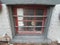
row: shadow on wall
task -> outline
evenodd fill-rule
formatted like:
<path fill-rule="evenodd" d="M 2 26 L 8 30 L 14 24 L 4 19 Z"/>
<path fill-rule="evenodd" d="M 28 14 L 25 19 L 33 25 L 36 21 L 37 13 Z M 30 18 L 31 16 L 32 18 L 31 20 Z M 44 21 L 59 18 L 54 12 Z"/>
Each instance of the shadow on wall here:
<path fill-rule="evenodd" d="M 48 38 L 52 40 L 52 41 L 56 41 L 57 40 L 60 44 L 60 22 L 59 18 L 60 14 L 59 16 L 60 12 L 60 4 L 59 4 L 55 6 L 53 11 L 50 23 L 50 26 L 48 32 Z"/>

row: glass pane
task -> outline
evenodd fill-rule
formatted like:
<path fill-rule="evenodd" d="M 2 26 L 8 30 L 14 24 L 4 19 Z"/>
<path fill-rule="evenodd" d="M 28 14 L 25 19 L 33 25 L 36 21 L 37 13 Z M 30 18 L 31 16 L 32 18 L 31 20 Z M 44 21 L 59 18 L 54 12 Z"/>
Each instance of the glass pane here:
<path fill-rule="evenodd" d="M 18 26 L 24 26 L 24 22 L 22 21 L 18 21 Z"/>
<path fill-rule="evenodd" d="M 36 22 L 36 26 L 42 26 L 42 22 Z"/>
<path fill-rule="evenodd" d="M 36 11 L 36 15 L 43 15 L 44 10 L 42 9 L 37 9 Z"/>
<path fill-rule="evenodd" d="M 35 29 L 32 27 L 27 27 L 27 31 L 33 31 Z"/>
<path fill-rule="evenodd" d="M 33 20 L 35 18 L 31 17 L 24 17 L 24 20 Z"/>
<path fill-rule="evenodd" d="M 43 20 L 43 18 L 41 17 L 36 17 L 36 20 Z"/>
<path fill-rule="evenodd" d="M 21 26 L 17 28 L 20 30 L 18 31 L 25 31 L 25 27 Z"/>
<path fill-rule="evenodd" d="M 19 31 L 33 31 L 35 29 L 32 27 L 28 27 L 24 26 L 26 27 L 19 27 Z"/>
<path fill-rule="evenodd" d="M 33 25 L 32 27 L 31 22 L 29 22 L 19 21 L 18 23 L 18 27 L 20 31 L 32 31 L 33 29 Z"/>
<path fill-rule="evenodd" d="M 24 21 L 24 26 L 29 26 L 29 27 L 34 25 L 32 22 L 32 21 L 27 22 L 29 21 L 25 22 Z"/>
<path fill-rule="evenodd" d="M 27 26 L 32 26 L 31 22 L 27 22 Z"/>
<path fill-rule="evenodd" d="M 20 21 L 18 21 L 18 25 L 21 26 L 32 26 L 32 22 Z"/>
<path fill-rule="evenodd" d="M 31 15 L 29 16 L 34 15 L 34 10 L 32 9 L 24 9 L 24 15 Z"/>
<path fill-rule="evenodd" d="M 18 17 L 18 20 L 23 20 L 23 17 Z"/>
<path fill-rule="evenodd" d="M 36 27 L 35 30 L 37 31 L 41 31 L 41 27 Z"/>
<path fill-rule="evenodd" d="M 35 25 L 33 27 L 32 22 L 25 22 L 21 21 L 19 22 L 18 23 L 20 32 L 21 31 L 33 31 L 35 27 L 35 30 L 40 31 L 41 29 L 42 28 L 38 26 L 42 26 L 42 22 L 35 22 Z"/>

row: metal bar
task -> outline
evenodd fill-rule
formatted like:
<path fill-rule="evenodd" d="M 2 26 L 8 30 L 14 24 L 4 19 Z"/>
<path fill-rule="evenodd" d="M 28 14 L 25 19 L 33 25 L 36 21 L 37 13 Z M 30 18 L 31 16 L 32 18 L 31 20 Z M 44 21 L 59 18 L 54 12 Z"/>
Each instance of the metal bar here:
<path fill-rule="evenodd" d="M 18 16 L 14 15 L 12 16 L 15 17 L 48 17 L 46 16 L 40 16 L 42 15 L 38 16 L 24 16 L 16 15 Z"/>
<path fill-rule="evenodd" d="M 31 22 L 33 20 L 19 20 L 17 21 L 21 21 L 26 22 L 24 21 L 28 22 Z M 42 20 L 34 20 L 37 22 L 42 22 Z"/>
<path fill-rule="evenodd" d="M 47 27 L 45 26 L 14 26 L 17 27 Z"/>

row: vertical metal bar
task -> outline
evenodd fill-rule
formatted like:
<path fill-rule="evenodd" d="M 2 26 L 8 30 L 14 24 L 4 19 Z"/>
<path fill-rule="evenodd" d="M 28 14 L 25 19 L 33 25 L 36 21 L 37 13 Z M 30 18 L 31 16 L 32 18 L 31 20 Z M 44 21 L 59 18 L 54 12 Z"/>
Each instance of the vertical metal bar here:
<path fill-rule="evenodd" d="M 45 7 L 44 11 L 43 16 L 46 16 L 47 9 Z M 47 18 L 43 17 L 42 26 L 43 26 L 44 26 L 45 22 L 45 19 Z M 44 32 L 44 27 L 43 27 L 42 28 L 42 32 Z"/>
<path fill-rule="evenodd" d="M 13 9 L 13 14 L 17 16 L 17 8 L 15 6 Z M 18 17 L 15 18 L 16 22 L 15 20 L 15 25 L 18 26 Z M 18 27 L 16 27 L 16 33 L 18 33 Z"/>

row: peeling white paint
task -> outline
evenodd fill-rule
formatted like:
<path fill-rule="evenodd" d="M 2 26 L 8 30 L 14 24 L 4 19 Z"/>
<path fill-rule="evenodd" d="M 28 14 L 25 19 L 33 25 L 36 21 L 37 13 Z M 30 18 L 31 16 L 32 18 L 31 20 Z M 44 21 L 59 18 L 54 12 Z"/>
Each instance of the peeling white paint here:
<path fill-rule="evenodd" d="M 0 14 L 0 37 L 3 37 L 5 34 L 6 32 L 12 39 L 12 36 L 10 24 L 9 16 L 7 8 L 5 4 L 2 4 L 2 12 Z"/>

